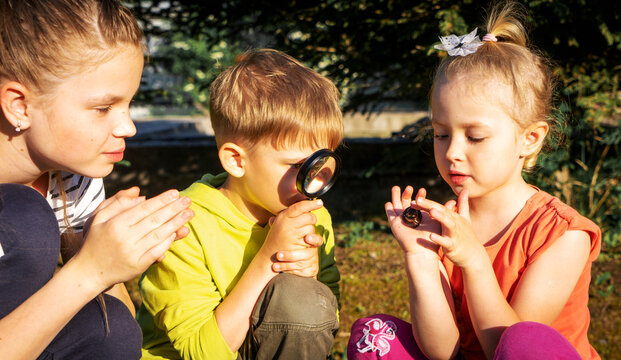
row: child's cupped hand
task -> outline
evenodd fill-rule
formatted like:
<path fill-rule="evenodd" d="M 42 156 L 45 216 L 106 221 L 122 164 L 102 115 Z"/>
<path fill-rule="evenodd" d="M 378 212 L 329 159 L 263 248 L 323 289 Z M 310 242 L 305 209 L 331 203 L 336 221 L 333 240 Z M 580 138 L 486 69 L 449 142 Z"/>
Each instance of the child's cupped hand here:
<path fill-rule="evenodd" d="M 139 188 L 132 188 L 121 192 L 101 203 L 94 215 L 90 218 L 83 246 L 72 260 L 83 262 L 84 273 L 91 275 L 91 280 L 97 282 L 105 288 L 130 279 L 139 275 L 154 262 L 162 259 L 173 241 L 188 234 L 188 230 L 184 225 L 193 217 L 193 211 L 188 208 L 192 202 L 186 197 L 180 197 L 178 191 L 170 190 L 148 200 L 138 195 Z"/>
<path fill-rule="evenodd" d="M 468 190 L 464 189 L 460 193 L 456 202 L 452 200 L 443 205 L 425 198 L 417 199 L 416 202 L 419 209 L 427 211 L 431 218 L 441 224 L 441 233 L 434 233 L 430 234 L 430 240 L 442 247 L 443 253 L 457 266 L 462 267 L 466 266 L 473 261 L 477 261 L 482 257 L 487 257 L 483 246 L 480 242 L 472 226 L 469 213 L 468 194 Z"/>
<path fill-rule="evenodd" d="M 393 234 L 401 247 L 406 254 L 419 254 L 430 255 L 438 257 L 439 245 L 429 239 L 432 234 L 440 234 L 441 230 L 441 225 L 430 217 L 429 213 L 412 201 L 413 189 L 411 186 L 407 186 L 402 194 L 400 187 L 394 186 L 391 191 L 392 201 L 385 204 L 385 209 Z M 415 228 L 410 227 L 403 221 L 401 216 L 404 210 L 411 205 L 422 212 L 422 219 L 420 225 Z M 425 199 L 426 195 L 426 190 L 422 188 L 417 191 L 416 199 Z"/>
<path fill-rule="evenodd" d="M 317 218 L 311 211 L 320 209 L 323 205 L 322 200 L 305 200 L 294 204 L 282 211 L 275 217 L 270 219 L 271 229 L 260 251 L 271 259 L 273 272 L 287 272 L 306 277 L 313 277 L 317 275 L 318 269 L 318 253 L 317 249 L 323 242 L 323 238 L 315 233 L 315 225 Z"/>

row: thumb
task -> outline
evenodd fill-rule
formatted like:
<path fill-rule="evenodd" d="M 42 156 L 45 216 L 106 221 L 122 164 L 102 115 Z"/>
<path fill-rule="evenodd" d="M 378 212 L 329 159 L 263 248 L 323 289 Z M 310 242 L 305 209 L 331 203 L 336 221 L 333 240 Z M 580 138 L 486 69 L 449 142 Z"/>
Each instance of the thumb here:
<path fill-rule="evenodd" d="M 457 213 L 464 217 L 465 218 L 469 221 L 470 221 L 469 210 L 469 194 L 467 189 L 463 189 L 459 194 L 458 196 L 457 203 Z"/>

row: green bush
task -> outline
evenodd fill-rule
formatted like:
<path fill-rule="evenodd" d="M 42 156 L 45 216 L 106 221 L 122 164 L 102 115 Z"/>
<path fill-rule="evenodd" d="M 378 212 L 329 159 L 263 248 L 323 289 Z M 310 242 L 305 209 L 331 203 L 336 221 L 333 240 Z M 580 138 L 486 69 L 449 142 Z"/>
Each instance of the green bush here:
<path fill-rule="evenodd" d="M 286 52 L 331 78 L 344 94 L 343 110 L 367 111 L 381 109 L 382 105 L 396 101 L 408 101 L 426 108 L 431 76 L 441 54 L 432 50 L 440 35 L 463 34 L 482 24 L 489 1 L 471 0 L 327 0 L 315 2 L 295 2 L 280 0 L 231 0 L 211 3 L 206 7 L 202 1 L 135 0 L 129 2 L 144 23 L 147 33 L 171 38 L 173 47 L 165 54 L 170 70 L 184 77 L 179 99 L 188 98 L 200 108 L 207 96 L 206 89 L 221 65 L 229 62 L 239 48 L 270 46 Z M 604 234 L 604 252 L 619 253 L 621 213 L 621 158 L 620 154 L 621 130 L 619 75 L 621 68 L 621 12 L 619 0 L 532 0 L 522 2 L 530 12 L 527 22 L 533 44 L 555 60 L 555 72 L 560 79 L 558 117 L 565 140 L 556 144 L 552 151 L 541 158 L 539 170 L 527 178 L 543 189 L 554 194 L 600 225 Z M 153 19 L 165 19 L 170 28 L 165 31 Z M 225 59 L 214 59 L 214 54 L 223 52 Z M 177 49 L 173 44 L 186 44 Z"/>

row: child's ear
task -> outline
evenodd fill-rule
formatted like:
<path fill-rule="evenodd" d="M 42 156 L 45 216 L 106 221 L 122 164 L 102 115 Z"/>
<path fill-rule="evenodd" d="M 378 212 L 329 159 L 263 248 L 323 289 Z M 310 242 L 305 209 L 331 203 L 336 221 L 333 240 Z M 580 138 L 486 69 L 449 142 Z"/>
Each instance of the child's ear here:
<path fill-rule="evenodd" d="M 30 120 L 28 116 L 27 102 L 27 98 L 30 94 L 28 89 L 21 83 L 14 81 L 9 81 L 0 87 L 0 106 L 4 116 L 13 128 L 18 128 L 22 131 L 30 127 Z"/>
<path fill-rule="evenodd" d="M 525 129 L 522 134 L 523 147 L 520 156 L 525 157 L 530 155 L 539 151 L 543 145 L 546 136 L 549 130 L 549 124 L 544 121 L 539 121 L 533 124 L 532 124 Z"/>
<path fill-rule="evenodd" d="M 219 158 L 224 170 L 232 176 L 238 178 L 242 177 L 245 173 L 245 150 L 237 144 L 230 142 L 226 142 L 219 147 L 218 154 Z"/>

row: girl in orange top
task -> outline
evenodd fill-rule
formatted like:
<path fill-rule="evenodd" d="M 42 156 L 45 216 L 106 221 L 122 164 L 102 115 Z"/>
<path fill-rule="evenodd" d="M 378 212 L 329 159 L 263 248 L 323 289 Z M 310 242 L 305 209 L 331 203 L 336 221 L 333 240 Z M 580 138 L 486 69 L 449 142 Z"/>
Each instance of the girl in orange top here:
<path fill-rule="evenodd" d="M 348 359 L 377 358 L 464 358 L 469 359 L 500 358 L 539 359 L 546 358 L 599 359 L 587 338 L 589 315 L 587 305 L 591 263 L 597 257 L 600 246 L 600 230 L 595 224 L 552 196 L 526 183 L 520 174 L 535 165 L 537 156 L 549 131 L 552 84 L 550 69 L 542 55 L 526 47 L 526 35 L 521 23 L 515 17 L 517 4 L 509 2 L 492 10 L 487 26 L 488 32 L 480 42 L 475 31 L 467 35 L 442 38 L 441 48 L 450 54 L 440 65 L 433 84 L 431 104 L 435 160 L 440 174 L 458 196 L 457 200 L 441 204 L 427 199 L 425 189 L 419 189 L 413 202 L 414 189 L 408 186 L 403 192 L 397 187 L 392 188 L 392 201 L 385 205 L 393 233 L 404 251 L 410 288 L 411 325 L 393 317 L 382 315 L 358 320 L 353 326 L 348 351 Z M 422 211 L 422 221 L 418 227 L 410 227 L 402 219 L 402 211 L 409 206 Z"/>

